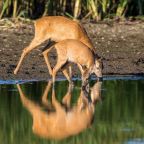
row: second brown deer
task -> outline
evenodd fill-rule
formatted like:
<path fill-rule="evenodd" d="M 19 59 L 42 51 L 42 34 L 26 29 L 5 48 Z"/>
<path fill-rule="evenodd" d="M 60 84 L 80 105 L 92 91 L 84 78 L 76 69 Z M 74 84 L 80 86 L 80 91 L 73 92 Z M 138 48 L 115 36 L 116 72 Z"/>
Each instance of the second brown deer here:
<path fill-rule="evenodd" d="M 70 62 L 75 63 L 79 66 L 82 76 L 82 81 L 84 86 L 89 77 L 92 73 L 96 73 L 95 74 L 98 78 L 102 78 L 102 70 L 103 66 L 100 58 L 91 51 L 88 46 L 81 42 L 77 40 L 72 39 L 68 39 L 57 43 L 48 49 L 43 52 L 43 54 L 49 70 L 49 73 L 52 75 L 53 83 L 55 82 L 55 78 L 58 71 L 61 69 L 63 73 L 69 82 L 71 83 L 72 81 L 67 72 L 67 69 L 66 69 L 70 64 Z M 58 56 L 56 65 L 55 66 L 53 69 L 51 68 L 50 63 L 48 59 L 48 52 L 54 48 L 56 49 L 57 55 Z"/>

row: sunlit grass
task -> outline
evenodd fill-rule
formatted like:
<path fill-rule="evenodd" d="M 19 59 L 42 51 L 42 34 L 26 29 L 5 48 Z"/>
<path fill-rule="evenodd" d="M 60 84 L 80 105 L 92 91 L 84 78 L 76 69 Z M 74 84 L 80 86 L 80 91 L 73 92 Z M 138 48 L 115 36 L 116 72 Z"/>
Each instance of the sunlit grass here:
<path fill-rule="evenodd" d="M 80 18 L 91 18 L 95 20 L 100 20 L 110 15 L 114 15 L 120 17 L 130 16 L 137 15 L 144 15 L 144 1 L 140 0 L 136 1 L 134 0 L 130 1 L 126 0 L 118 0 L 120 1 L 112 0 L 65 0 L 51 1 L 53 0 L 40 1 L 28 0 L 30 1 L 24 0 L 0 0 L 0 19 L 3 17 L 10 17 L 14 18 L 23 17 L 27 17 L 35 19 L 36 18 L 47 15 L 66 15 L 71 17 L 75 19 Z"/>

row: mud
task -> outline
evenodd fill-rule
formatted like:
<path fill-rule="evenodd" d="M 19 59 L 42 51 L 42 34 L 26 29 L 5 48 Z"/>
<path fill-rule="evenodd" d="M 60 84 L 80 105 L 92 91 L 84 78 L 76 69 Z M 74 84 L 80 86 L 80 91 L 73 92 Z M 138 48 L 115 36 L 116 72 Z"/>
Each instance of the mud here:
<path fill-rule="evenodd" d="M 132 21 L 116 22 L 103 22 L 97 23 L 85 21 L 81 23 L 85 28 L 89 36 L 93 43 L 98 54 L 102 58 L 104 66 L 103 73 L 105 75 L 144 75 L 144 21 L 138 21 L 130 22 Z M 26 56 L 19 71 L 17 75 L 12 74 L 15 68 L 24 47 L 28 46 L 28 45 L 34 36 L 34 28 L 32 22 L 24 23 L 23 22 L 15 23 L 11 22 L 10 24 L 4 21 L 0 21 L 0 80 L 15 80 L 20 79 L 18 80 L 29 79 L 38 79 L 36 80 L 46 79 L 50 78 L 44 59 L 42 55 L 42 50 L 46 43 L 43 44 Z M 56 56 L 55 52 L 50 52 L 50 60 L 53 66 L 56 60 Z M 78 68 L 73 68 L 73 76 L 75 77 L 80 76 L 80 71 L 79 73 Z M 58 73 L 58 77 L 63 77 L 62 73 Z"/>

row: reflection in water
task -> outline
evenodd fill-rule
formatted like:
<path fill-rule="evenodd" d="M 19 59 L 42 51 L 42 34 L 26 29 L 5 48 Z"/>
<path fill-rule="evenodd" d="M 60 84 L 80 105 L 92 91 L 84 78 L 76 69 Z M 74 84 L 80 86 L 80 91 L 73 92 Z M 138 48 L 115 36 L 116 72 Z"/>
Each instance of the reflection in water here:
<path fill-rule="evenodd" d="M 47 97 L 51 87 L 51 82 L 48 82 L 43 95 L 42 98 L 42 103 L 47 107 L 48 111 L 45 111 L 41 106 L 37 104 L 33 101 L 29 99 L 25 95 L 22 91 L 20 85 L 17 85 L 21 100 L 26 109 L 31 113 L 33 120 L 33 132 L 38 135 L 45 138 L 60 139 L 62 139 L 70 136 L 75 135 L 81 132 L 85 129 L 89 127 L 91 124 L 94 116 L 95 106 L 96 102 L 99 100 L 100 96 L 102 82 L 96 82 L 93 87 L 92 87 L 90 92 L 82 89 L 82 88 L 78 99 L 76 104 L 71 107 L 70 105 L 73 88 L 72 84 L 71 86 L 70 84 L 66 94 L 63 98 L 62 101 L 62 105 L 56 98 L 55 94 L 55 90 L 56 89 L 52 88 L 52 101 L 51 103 L 49 102 Z"/>
<path fill-rule="evenodd" d="M 69 144 L 87 144 L 91 143 L 102 144 L 113 144 L 117 143 L 120 144 L 143 143 L 144 141 L 144 84 L 144 80 L 108 80 L 102 82 L 102 102 L 96 103 L 95 108 L 94 121 L 92 125 L 79 134 L 74 136 L 69 137 L 60 141 L 57 141 L 41 137 L 33 134 L 32 127 L 33 119 L 29 112 L 26 108 L 24 108 L 16 85 L 10 84 L 0 85 L 0 144 Z M 42 100 L 42 96 L 46 88 L 47 82 L 43 81 L 37 82 L 30 82 L 20 85 L 21 88 L 27 99 L 31 101 L 36 105 L 40 107 L 42 111 L 49 113 L 55 112 L 55 109 L 51 102 L 52 93 L 52 89 L 50 87 L 48 94 Z M 68 98 L 64 98 L 67 91 L 67 82 L 63 81 L 58 81 L 60 82 L 56 82 L 56 99 L 60 102 L 62 102 L 62 106 L 67 112 L 73 109 L 76 105 L 78 98 L 80 94 L 81 81 L 75 81 L 75 87 L 71 90 L 72 96 Z M 100 97 L 97 97 L 95 92 L 94 98 L 91 89 L 91 98 L 94 103 L 95 99 L 100 99 Z M 95 81 L 91 81 L 89 85 L 93 85 Z M 91 88 L 94 89 L 94 87 Z"/>

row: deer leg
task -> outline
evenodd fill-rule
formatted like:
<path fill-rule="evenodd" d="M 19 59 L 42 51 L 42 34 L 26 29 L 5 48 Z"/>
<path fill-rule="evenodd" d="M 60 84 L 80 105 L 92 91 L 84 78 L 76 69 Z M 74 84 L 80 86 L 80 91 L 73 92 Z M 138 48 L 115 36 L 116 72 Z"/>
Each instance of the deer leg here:
<path fill-rule="evenodd" d="M 71 69 L 71 65 L 68 63 L 67 63 L 62 67 L 62 71 L 64 75 L 69 82 L 70 83 L 72 84 L 72 80 L 71 73 L 72 75 Z M 69 73 L 68 75 L 67 67 L 68 67 Z"/>
<path fill-rule="evenodd" d="M 52 82 L 50 81 L 49 81 L 45 89 L 44 93 L 42 97 L 42 103 L 49 108 L 50 104 L 48 101 L 47 97 L 51 87 Z"/>
<path fill-rule="evenodd" d="M 66 94 L 63 98 L 62 101 L 62 102 L 65 106 L 66 104 L 66 107 L 70 107 L 71 95 L 73 89 L 73 85 L 71 84 L 70 83 Z"/>
<path fill-rule="evenodd" d="M 88 85 L 88 80 L 90 73 L 89 75 L 89 70 L 87 69 L 83 72 L 82 77 L 82 86 L 84 86 Z"/>
<path fill-rule="evenodd" d="M 79 69 L 81 73 L 81 78 L 83 83 L 84 75 L 84 73 L 87 73 L 85 71 L 87 70 L 84 70 L 82 66 L 79 64 L 77 64 Z"/>
<path fill-rule="evenodd" d="M 65 65 L 67 60 L 63 58 L 62 59 L 58 57 L 58 59 L 57 63 L 53 69 L 52 73 L 53 85 L 55 81 L 56 74 L 61 67 Z"/>
<path fill-rule="evenodd" d="M 89 91 L 85 90 L 86 89 L 81 89 L 80 95 L 77 101 L 78 109 L 78 111 L 81 111 L 83 109 L 87 109 L 89 105 L 88 106 L 89 102 Z"/>
<path fill-rule="evenodd" d="M 68 68 L 69 70 L 69 76 L 72 81 L 72 66 L 70 64 Z"/>
<path fill-rule="evenodd" d="M 52 91 L 52 104 L 54 107 L 57 113 L 61 115 L 61 114 L 65 114 L 65 112 L 63 108 L 56 98 L 55 94 L 55 90 L 53 86 Z"/>
<path fill-rule="evenodd" d="M 86 82 L 86 80 L 88 80 L 90 74 L 88 69 L 87 68 L 83 68 L 80 64 L 77 64 L 80 70 L 82 77 L 82 82 Z"/>
<path fill-rule="evenodd" d="M 43 55 L 48 68 L 50 75 L 52 75 L 52 69 L 49 61 L 48 56 L 49 51 L 54 47 L 52 45 L 51 47 L 43 52 Z"/>
<path fill-rule="evenodd" d="M 44 39 L 38 39 L 34 38 L 28 47 L 24 48 L 23 52 L 22 53 L 19 61 L 14 71 L 14 74 L 18 74 L 17 73 L 20 67 L 25 56 L 33 49 L 39 45 L 46 40 Z"/>
<path fill-rule="evenodd" d="M 66 69 L 62 69 L 62 71 L 64 75 L 69 82 L 70 84 L 71 82 L 71 80 L 68 73 L 67 69 L 65 68 Z"/>
<path fill-rule="evenodd" d="M 79 64 L 77 64 L 78 67 L 82 75 L 84 72 L 84 71 L 81 65 Z"/>

